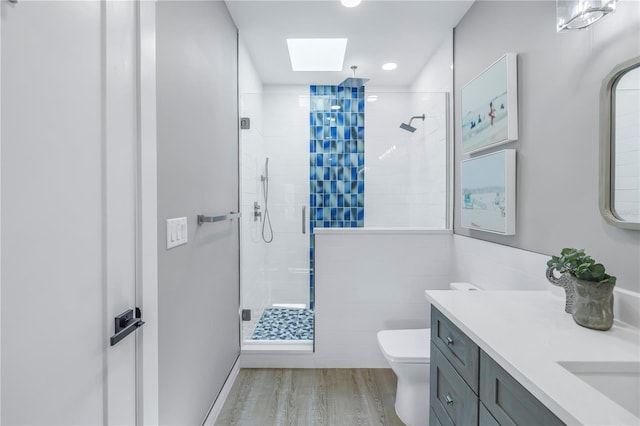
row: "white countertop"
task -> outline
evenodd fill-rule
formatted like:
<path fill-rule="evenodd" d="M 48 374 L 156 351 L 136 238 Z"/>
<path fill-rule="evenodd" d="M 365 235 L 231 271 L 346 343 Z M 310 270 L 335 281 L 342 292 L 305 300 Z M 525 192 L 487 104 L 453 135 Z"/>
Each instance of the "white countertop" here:
<path fill-rule="evenodd" d="M 558 417 L 567 424 L 598 425 L 640 425 L 640 420 L 561 366 L 557 362 L 640 362 L 640 333 L 638 329 L 616 321 L 609 331 L 598 331 L 585 328 L 575 323 L 571 315 L 564 312 L 564 299 L 554 295 L 549 291 L 477 291 L 465 292 L 445 290 L 426 290 L 425 295 L 427 300 L 444 314 L 500 365 Z"/>

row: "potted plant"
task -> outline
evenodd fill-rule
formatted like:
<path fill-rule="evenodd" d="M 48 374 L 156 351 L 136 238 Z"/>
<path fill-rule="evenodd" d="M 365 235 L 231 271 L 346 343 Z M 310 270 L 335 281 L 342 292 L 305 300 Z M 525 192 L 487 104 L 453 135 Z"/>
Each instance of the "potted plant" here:
<path fill-rule="evenodd" d="M 570 310 L 575 322 L 584 327 L 599 330 L 608 330 L 613 324 L 612 294 L 616 281 L 616 277 L 607 274 L 604 266 L 585 254 L 584 249 L 563 248 L 559 256 L 553 256 L 547 263 L 547 277 L 553 282 L 550 276 L 554 278 L 553 270 L 563 274 L 561 278 L 566 285 L 565 290 L 569 285 L 573 290 L 574 299 Z M 571 290 L 567 290 L 568 297 Z"/>

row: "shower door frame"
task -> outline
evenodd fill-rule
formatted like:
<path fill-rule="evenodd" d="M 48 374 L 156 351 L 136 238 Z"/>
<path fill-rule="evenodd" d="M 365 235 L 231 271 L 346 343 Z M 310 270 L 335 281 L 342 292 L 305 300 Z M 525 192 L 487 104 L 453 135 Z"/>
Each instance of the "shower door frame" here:
<path fill-rule="evenodd" d="M 251 129 L 240 129 L 240 156 L 241 194 L 240 201 L 243 214 L 241 230 L 241 250 L 240 273 L 241 278 L 240 311 L 241 342 L 242 350 L 302 350 L 314 350 L 315 340 L 251 340 L 249 333 L 253 334 L 253 325 L 247 327 L 242 319 L 242 311 L 246 308 L 251 309 L 252 323 L 256 325 L 263 311 L 279 303 L 304 303 L 306 309 L 310 309 L 310 302 L 309 215 L 304 218 L 304 236 L 300 235 L 300 220 L 303 209 L 309 209 L 308 142 L 308 86 L 300 87 L 300 91 L 289 88 L 270 90 L 260 93 L 241 93 L 240 116 L 250 118 Z M 264 164 L 266 156 L 270 159 L 269 168 L 269 212 L 273 221 L 274 243 L 266 244 L 260 237 L 265 208 L 260 178 L 264 175 Z M 300 114 L 293 126 L 282 126 L 284 133 L 270 123 L 288 115 L 276 111 L 272 113 L 273 117 L 262 126 L 262 110 L 267 117 L 275 109 L 264 107 L 265 103 L 274 103 L 291 108 L 292 114 Z M 259 273 L 262 283 L 257 290 L 262 290 L 264 295 L 254 298 L 261 301 L 262 306 L 246 300 L 252 282 Z M 300 243 L 304 238 L 304 246 L 298 247 L 295 263 L 285 262 L 286 266 L 277 260 L 290 260 L 290 253 L 274 251 Z M 296 152 L 296 162 L 289 161 L 290 151 L 283 156 L 277 153 L 286 138 Z M 277 292 L 286 293 L 288 287 L 302 285 L 289 300 L 287 295 L 278 300 Z M 253 204 L 256 200 L 260 205 L 261 218 L 255 222 Z M 295 276 L 298 269 L 306 269 L 303 280 L 281 278 Z M 248 243 L 264 246 L 250 253 Z M 262 270 L 249 270 L 257 261 L 261 262 Z M 259 106 L 254 110 L 246 106 L 257 100 Z M 267 271 L 269 256 L 276 266 Z M 295 178 L 287 181 L 287 168 Z M 302 107 L 301 96 L 306 97 L 306 107 Z M 287 167 L 292 163 L 297 164 L 298 160 L 303 161 L 299 166 Z M 304 291 L 307 295 L 298 301 Z M 250 258 L 258 253 L 259 259 Z M 269 285 L 268 291 L 260 287 Z M 272 288 L 280 283 L 282 288 Z M 299 142 L 303 134 L 304 144 Z M 289 205 L 284 201 L 289 196 Z M 315 333 L 315 319 L 313 328 Z"/>

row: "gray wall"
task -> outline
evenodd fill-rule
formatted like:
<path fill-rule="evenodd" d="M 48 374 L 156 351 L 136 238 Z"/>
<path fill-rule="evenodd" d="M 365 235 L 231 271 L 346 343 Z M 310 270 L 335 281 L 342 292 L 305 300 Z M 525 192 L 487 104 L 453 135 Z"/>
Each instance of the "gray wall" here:
<path fill-rule="evenodd" d="M 201 424 L 239 354 L 239 253 L 238 220 L 196 226 L 196 214 L 218 215 L 238 210 L 237 31 L 223 2 L 181 1 L 157 2 L 158 193 L 159 331 L 159 388 L 160 424 Z M 188 218 L 188 244 L 167 250 L 165 244 L 165 219 L 183 216 Z"/>
<path fill-rule="evenodd" d="M 555 27 L 555 1 L 477 1 L 455 29 L 454 54 L 455 65 L 454 78 L 456 107 L 455 116 L 455 198 L 454 225 L 455 233 L 546 254 L 554 254 L 569 246 L 583 248 L 597 260 L 604 263 L 610 273 L 618 277 L 618 287 L 640 292 L 640 232 L 618 229 L 607 224 L 599 213 L 598 194 L 599 162 L 599 93 L 602 81 L 614 66 L 640 54 L 640 2 L 621 0 L 617 12 L 586 30 L 557 34 Z M 510 148 L 517 149 L 517 228 L 515 236 L 503 236 L 462 228 L 460 224 L 460 160 L 469 157 L 461 154 L 460 115 L 459 100 L 462 87 L 506 52 L 518 52 L 519 140 L 479 154 Z M 546 266 L 541 264 L 541 275 Z"/>

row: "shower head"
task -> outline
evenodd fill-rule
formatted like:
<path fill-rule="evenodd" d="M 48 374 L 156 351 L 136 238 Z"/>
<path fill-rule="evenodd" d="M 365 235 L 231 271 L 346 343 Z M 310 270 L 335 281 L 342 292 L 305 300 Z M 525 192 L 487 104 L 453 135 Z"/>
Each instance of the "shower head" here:
<path fill-rule="evenodd" d="M 406 130 L 413 133 L 414 131 L 415 133 L 416 128 L 407 124 L 403 123 L 401 123 L 400 127 L 401 129 Z"/>
<path fill-rule="evenodd" d="M 400 128 L 402 129 L 413 133 L 416 129 L 415 127 L 411 126 L 412 121 L 415 119 L 422 119 L 423 122 L 425 119 L 425 115 L 424 113 L 420 116 L 414 116 L 409 120 L 409 124 L 401 123 Z"/>
<path fill-rule="evenodd" d="M 353 77 L 349 77 L 345 79 L 342 83 L 339 84 L 339 86 L 346 87 L 357 87 L 364 86 L 364 84 L 370 79 L 364 78 L 356 78 L 355 71 L 356 73 L 357 66 L 354 65 L 350 67 L 353 72 Z"/>

